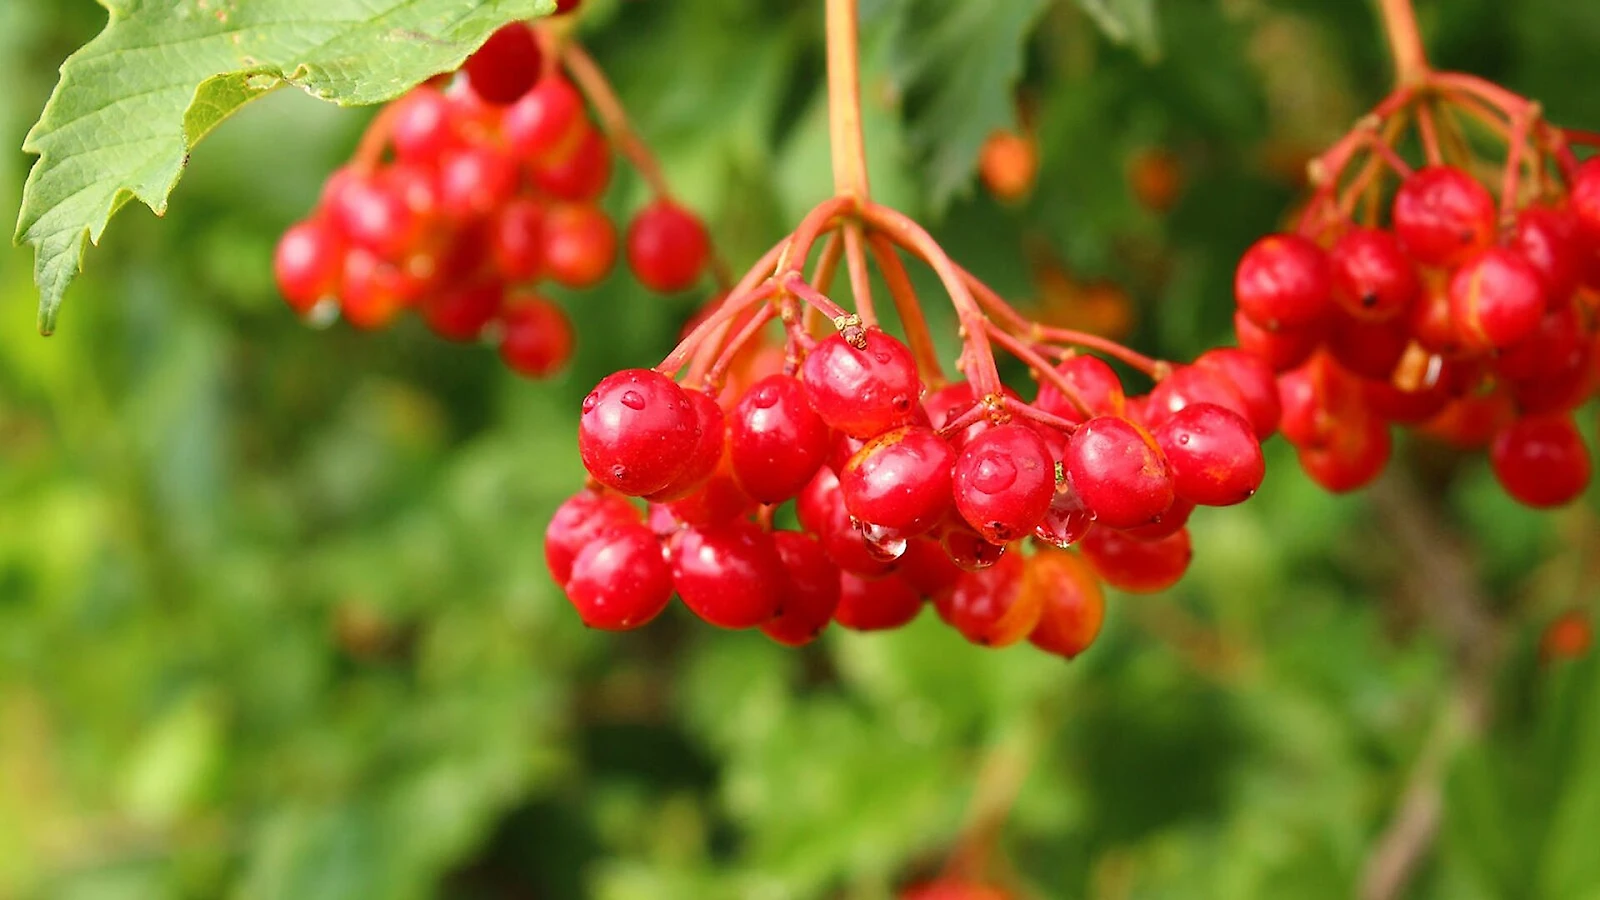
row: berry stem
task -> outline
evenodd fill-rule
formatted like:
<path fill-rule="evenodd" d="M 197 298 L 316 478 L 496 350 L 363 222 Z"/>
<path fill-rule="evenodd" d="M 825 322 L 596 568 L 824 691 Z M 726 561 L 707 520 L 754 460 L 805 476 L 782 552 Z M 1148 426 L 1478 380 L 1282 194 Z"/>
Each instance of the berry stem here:
<path fill-rule="evenodd" d="M 1600 132 L 1579 129 L 1563 128 L 1558 130 L 1568 143 L 1592 147 L 1600 147 Z"/>
<path fill-rule="evenodd" d="M 1418 104 L 1416 122 L 1426 161 L 1431 165 L 1438 165 L 1443 161 L 1434 114 L 1433 100 L 1429 99 Z"/>
<path fill-rule="evenodd" d="M 356 171 L 366 174 L 370 174 L 381 165 L 383 157 L 388 148 L 389 142 L 398 104 L 391 103 L 385 105 L 368 124 L 351 158 L 351 167 Z"/>
<path fill-rule="evenodd" d="M 1379 0 L 1380 9 L 1396 72 L 1396 81 L 1402 85 L 1414 85 L 1423 83 L 1429 77 L 1429 68 L 1411 0 Z"/>
<path fill-rule="evenodd" d="M 753 311 L 754 315 L 750 316 L 740 327 L 731 340 L 727 341 L 720 351 L 715 361 L 704 376 L 704 386 L 714 393 L 720 393 L 726 378 L 727 370 L 744 345 L 779 315 L 775 305 L 765 304 Z"/>
<path fill-rule="evenodd" d="M 919 225 L 902 213 L 878 204 L 865 203 L 861 211 L 862 217 L 890 240 L 921 258 L 933 269 L 949 293 L 959 319 L 964 338 L 972 355 L 968 360 L 977 371 L 966 373 L 978 394 L 984 396 L 997 393 L 1001 384 L 985 326 L 986 319 L 963 275 L 963 270 L 952 261 L 940 245 Z"/>
<path fill-rule="evenodd" d="M 1019 418 L 1055 429 L 1066 435 L 1071 435 L 1078 427 L 1077 423 L 1072 422 L 1022 401 L 1016 400 L 1010 397 L 1003 397 L 1001 403 L 1005 410 Z"/>
<path fill-rule="evenodd" d="M 829 233 L 813 269 L 809 282 L 819 290 L 826 293 L 830 292 L 836 275 L 838 264 L 844 252 L 843 238 L 840 231 L 835 230 Z"/>
<path fill-rule="evenodd" d="M 986 323 L 992 340 L 1031 368 L 1037 379 L 1048 382 L 1065 396 L 1086 419 L 1095 415 L 1076 389 L 1061 374 L 1055 366 L 1024 341 L 1008 333 L 991 321 Z"/>
<path fill-rule="evenodd" d="M 670 376 L 678 371 L 695 351 L 702 346 L 717 329 L 723 328 L 740 309 L 754 302 L 756 298 L 765 299 L 775 294 L 775 288 L 761 282 L 769 277 L 787 242 L 782 242 L 768 250 L 721 302 L 716 310 L 684 337 L 673 351 L 656 367 L 656 371 Z"/>
<path fill-rule="evenodd" d="M 870 193 L 861 118 L 859 59 L 859 30 L 857 0 L 827 0 L 826 15 L 830 142 L 836 193 L 868 200 Z"/>
<path fill-rule="evenodd" d="M 865 327 L 872 327 L 878 324 L 872 296 L 864 249 L 862 227 L 858 221 L 846 221 L 841 229 L 852 292 L 857 312 Z"/>
<path fill-rule="evenodd" d="M 946 380 L 929 327 L 908 274 L 896 248 L 881 234 L 868 234 L 867 245 L 888 288 L 890 295 L 907 336 L 909 346 L 925 381 L 932 391 L 945 386 Z"/>
<path fill-rule="evenodd" d="M 833 320 L 843 330 L 839 323 L 859 318 L 805 282 L 801 276 L 791 273 L 778 282 L 780 288 L 806 302 L 828 318 Z"/>
<path fill-rule="evenodd" d="M 657 159 L 633 128 L 621 102 L 600 68 L 576 40 L 565 40 L 560 48 L 562 63 L 574 82 L 592 105 L 604 131 L 613 146 L 632 165 L 656 197 L 671 201 L 672 193 Z M 727 290 L 732 280 L 729 267 L 712 245 L 710 256 L 711 269 L 720 289 Z"/>
<path fill-rule="evenodd" d="M 815 241 L 828 230 L 834 218 L 854 210 L 858 204 L 855 198 L 836 196 L 823 201 L 806 214 L 784 245 L 784 250 L 777 263 L 777 273 L 780 277 L 789 274 L 799 274 L 810 254 Z"/>
<path fill-rule="evenodd" d="M 1526 107 L 1523 114 L 1515 119 L 1509 140 L 1501 187 L 1500 206 L 1500 215 L 1503 225 L 1507 225 L 1514 220 L 1518 204 L 1519 182 L 1524 156 L 1528 149 L 1529 132 L 1535 123 L 1536 106 Z"/>

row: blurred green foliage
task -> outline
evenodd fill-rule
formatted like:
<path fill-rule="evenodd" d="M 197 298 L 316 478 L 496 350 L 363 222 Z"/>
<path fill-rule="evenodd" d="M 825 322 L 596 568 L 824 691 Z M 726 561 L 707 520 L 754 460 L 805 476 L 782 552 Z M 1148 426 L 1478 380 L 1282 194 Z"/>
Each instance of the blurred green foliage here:
<path fill-rule="evenodd" d="M 1538 631 L 1560 609 L 1597 606 L 1600 542 L 1594 500 L 1554 514 L 1530 513 L 1500 496 L 1480 461 L 1413 448 L 1401 478 L 1354 498 L 1322 495 L 1274 445 L 1266 488 L 1249 505 L 1197 515 L 1193 574 L 1164 597 L 1113 597 L 1103 641 L 1072 665 L 1020 648 L 985 652 L 929 619 L 889 635 L 835 634 L 799 653 L 702 626 L 676 610 L 638 634 L 586 633 L 546 577 L 540 545 L 545 516 L 581 479 L 571 439 L 577 399 L 605 371 L 663 355 L 696 299 L 651 297 L 621 273 L 597 291 L 558 294 L 577 322 L 581 345 L 572 372 L 552 384 L 516 380 L 484 349 L 441 345 L 411 323 L 382 334 L 306 330 L 275 298 L 267 263 L 276 234 L 311 205 L 321 179 L 350 151 L 364 118 L 286 90 L 252 104 L 199 151 L 163 222 L 130 207 L 90 257 L 55 337 L 35 335 L 29 254 L 0 253 L 0 897 L 874 898 L 941 864 L 979 797 L 1016 783 L 995 874 L 1033 897 L 1348 897 L 1428 747 L 1459 732 L 1463 666 L 1431 614 L 1449 603 L 1430 566 L 1464 566 L 1493 609 L 1497 651 L 1488 734 L 1455 741 L 1441 769 L 1444 827 L 1413 888 L 1423 898 L 1600 898 L 1600 663 L 1537 661 Z M 931 220 L 953 254 L 1015 298 L 1035 297 L 1028 247 L 1046 247 L 1079 278 L 1115 278 L 1138 302 L 1140 347 L 1181 358 L 1227 337 L 1232 260 L 1294 201 L 1294 161 L 1341 132 L 1382 89 L 1388 71 L 1369 6 L 1293 0 L 1163 3 L 1150 27 L 1139 3 L 1092 3 L 1162 37 L 1157 49 L 1110 41 L 1076 5 L 1030 2 L 1028 16 L 966 29 L 969 3 L 864 1 L 868 138 L 881 199 Z M 683 195 L 706 213 L 727 256 L 747 261 L 828 190 L 819 4 L 596 2 L 583 31 Z M 1600 97 L 1582 79 L 1600 42 L 1600 6 L 1563 0 L 1433 0 L 1419 10 L 1438 63 L 1482 73 L 1539 97 L 1555 120 L 1600 127 Z M 104 24 L 89 0 L 0 4 L 0 130 L 14 148 L 44 101 L 57 63 Z M 1045 152 L 1040 187 L 1023 208 L 1000 208 L 955 172 L 1008 106 L 1006 71 L 1021 72 Z M 1184 188 L 1168 214 L 1140 207 L 1127 184 L 1129 162 L 1149 147 L 1175 154 Z M 639 205 L 645 189 L 624 174 L 606 201 L 618 216 Z M 0 199 L 14 213 L 26 159 L 0 165 Z M 1430 528 L 1430 544 L 1405 540 L 1395 502 Z"/>

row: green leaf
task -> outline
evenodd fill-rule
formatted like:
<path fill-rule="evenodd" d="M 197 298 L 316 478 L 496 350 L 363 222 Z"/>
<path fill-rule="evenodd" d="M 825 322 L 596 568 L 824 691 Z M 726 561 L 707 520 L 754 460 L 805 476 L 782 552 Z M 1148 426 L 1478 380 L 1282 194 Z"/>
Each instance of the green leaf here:
<path fill-rule="evenodd" d="M 458 66 L 493 30 L 508 21 L 550 13 L 551 0 L 103 0 L 110 14 L 105 30 L 64 62 L 59 82 L 23 147 L 38 156 L 24 189 L 16 237 L 35 246 L 35 280 L 41 292 L 39 326 L 45 334 L 52 332 L 63 293 L 81 268 L 87 241 L 99 242 L 110 216 L 135 197 L 161 216 L 194 146 L 233 112 L 255 97 L 289 82 L 317 97 L 346 104 L 370 104 L 393 98 L 429 76 Z"/>
<path fill-rule="evenodd" d="M 1096 24 L 1109 40 L 1117 44 L 1130 46 L 1147 61 L 1154 61 L 1160 54 L 1159 39 L 1153 0 L 1077 0 L 1079 6 Z"/>
<path fill-rule="evenodd" d="M 907 136 L 912 149 L 926 172 L 930 208 L 941 212 L 957 192 L 970 183 L 981 145 L 993 130 L 1015 127 L 1013 89 L 1022 72 L 1025 42 L 1047 4 L 1044 0 L 1019 0 L 998 4 L 977 4 L 951 0 L 913 0 L 897 5 L 891 40 L 892 77 L 906 101 Z"/>

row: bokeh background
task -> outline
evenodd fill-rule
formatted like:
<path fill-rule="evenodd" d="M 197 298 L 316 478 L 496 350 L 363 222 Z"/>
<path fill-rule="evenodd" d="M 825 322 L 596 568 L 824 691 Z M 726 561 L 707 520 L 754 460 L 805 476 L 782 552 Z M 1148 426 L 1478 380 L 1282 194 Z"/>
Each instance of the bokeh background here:
<path fill-rule="evenodd" d="M 579 353 L 565 377 L 537 384 L 506 374 L 490 349 L 442 344 L 413 321 L 378 335 L 302 326 L 275 296 L 268 264 L 273 243 L 352 146 L 369 112 L 328 107 L 289 89 L 251 105 L 200 147 L 164 221 L 135 206 L 120 214 L 71 292 L 56 337 L 36 335 L 28 251 L 0 247 L 0 898 L 871 898 L 936 869 L 973 822 L 1003 821 L 991 873 L 1026 897 L 1346 897 L 1355 892 L 1397 810 L 1437 794 L 1443 815 L 1409 897 L 1600 898 L 1600 669 L 1592 656 L 1550 662 L 1537 649 L 1552 619 L 1600 603 L 1600 530 L 1594 497 L 1554 514 L 1525 511 L 1499 494 L 1482 461 L 1405 443 L 1398 472 L 1360 496 L 1325 496 L 1273 445 L 1265 488 L 1251 504 L 1197 515 L 1193 572 L 1165 596 L 1112 596 L 1102 641 L 1071 665 L 1022 646 L 996 653 L 967 645 L 930 614 L 896 634 L 833 634 L 802 652 L 706 627 L 676 609 L 640 633 L 585 632 L 543 569 L 545 517 L 582 479 L 573 439 L 578 399 L 606 371 L 659 359 L 702 296 L 653 297 L 620 271 L 597 291 L 555 294 L 578 323 Z M 974 111 L 996 116 L 992 68 L 1018 59 L 1017 29 L 987 4 L 949 0 L 864 0 L 868 138 L 880 198 L 929 221 L 957 257 L 1042 317 L 1128 333 L 1136 347 L 1180 359 L 1227 339 L 1232 261 L 1293 206 L 1303 162 L 1383 93 L 1389 70 L 1370 5 L 1282 0 L 1087 3 L 1138 25 L 1114 42 L 1075 3 L 1042 1 L 1023 42 L 1023 103 L 1044 148 L 1040 186 L 1025 205 L 1001 207 L 971 184 Z M 724 255 L 746 262 L 828 190 L 819 2 L 596 2 L 582 30 L 684 197 L 707 215 Z M 1434 0 L 1419 7 L 1435 62 L 1489 76 L 1542 100 L 1554 121 L 1600 129 L 1600 4 L 1553 0 Z M 11 222 L 29 159 L 16 150 L 53 84 L 57 64 L 105 22 L 91 0 L 10 0 L 0 18 L 0 218 Z M 606 203 L 622 219 L 645 199 L 637 178 L 619 176 Z"/>

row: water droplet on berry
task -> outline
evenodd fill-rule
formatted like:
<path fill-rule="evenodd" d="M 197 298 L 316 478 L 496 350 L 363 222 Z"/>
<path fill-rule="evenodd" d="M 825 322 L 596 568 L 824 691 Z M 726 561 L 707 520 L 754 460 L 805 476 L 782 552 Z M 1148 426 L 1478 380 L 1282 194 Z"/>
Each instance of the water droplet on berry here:
<path fill-rule="evenodd" d="M 994 455 L 987 455 L 978 463 L 969 485 L 985 494 L 996 494 L 1007 490 L 1016 482 L 1017 470 L 1012 460 Z"/>
<path fill-rule="evenodd" d="M 891 360 L 891 356 L 887 351 L 879 350 L 874 353 L 875 360 L 880 364 L 888 364 Z"/>
<path fill-rule="evenodd" d="M 582 412 L 587 413 L 591 411 L 599 401 L 599 397 L 597 392 L 591 392 L 584 400 L 582 404 Z"/>
<path fill-rule="evenodd" d="M 642 410 L 646 405 L 644 397 L 638 392 L 629 390 L 624 392 L 620 398 L 620 402 L 630 408 L 636 410 Z"/>
<path fill-rule="evenodd" d="M 750 398 L 753 405 L 762 409 L 770 409 L 780 401 L 780 391 L 774 384 L 762 384 L 751 393 Z"/>
<path fill-rule="evenodd" d="M 852 518 L 853 525 L 862 534 L 870 554 L 876 558 L 886 562 L 897 560 L 904 555 L 908 547 L 908 540 L 897 531 Z"/>

